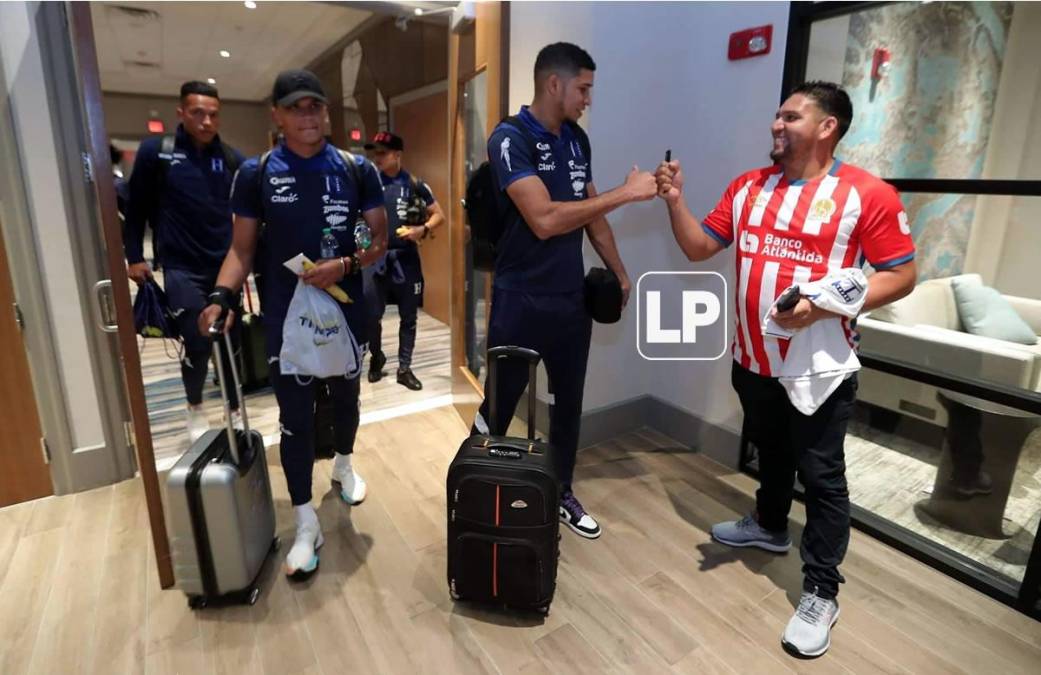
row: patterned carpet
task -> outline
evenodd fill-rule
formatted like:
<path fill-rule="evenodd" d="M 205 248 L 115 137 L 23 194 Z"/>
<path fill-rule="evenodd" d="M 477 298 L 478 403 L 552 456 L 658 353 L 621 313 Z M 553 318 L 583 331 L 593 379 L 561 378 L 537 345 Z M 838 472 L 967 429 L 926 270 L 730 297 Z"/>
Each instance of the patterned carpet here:
<path fill-rule="evenodd" d="M 967 527 L 957 527 L 958 522 L 942 522 L 930 515 L 934 484 L 943 450 L 939 447 L 881 431 L 860 421 L 850 423 L 846 443 L 847 474 L 852 502 L 968 557 L 1017 581 L 1022 580 L 1026 564 L 1041 517 L 1041 427 L 1034 430 L 1028 437 L 1018 458 L 999 534 L 986 537 L 966 533 Z M 990 439 L 984 435 L 985 470 L 996 476 L 1002 467 L 993 466 L 997 450 L 988 443 Z M 978 497 L 957 506 L 966 513 L 983 507 L 984 497 Z"/>

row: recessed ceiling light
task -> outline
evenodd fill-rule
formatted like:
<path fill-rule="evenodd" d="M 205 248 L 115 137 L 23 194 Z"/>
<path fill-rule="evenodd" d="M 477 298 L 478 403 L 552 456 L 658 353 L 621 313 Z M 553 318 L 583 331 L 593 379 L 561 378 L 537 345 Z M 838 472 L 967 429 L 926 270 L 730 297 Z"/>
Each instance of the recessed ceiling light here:
<path fill-rule="evenodd" d="M 418 7 L 414 8 L 414 14 L 417 16 L 421 16 L 424 12 L 424 11 L 421 7 Z"/>
<path fill-rule="evenodd" d="M 220 54 L 221 57 L 226 58 L 230 58 L 231 54 L 228 50 L 220 50 L 219 54 Z"/>
<path fill-rule="evenodd" d="M 256 9 L 257 5 L 257 3 L 252 0 L 245 0 L 244 4 L 247 9 Z"/>
<path fill-rule="evenodd" d="M 216 83 L 216 79 L 211 77 L 207 79 L 207 82 L 212 85 L 215 85 Z"/>

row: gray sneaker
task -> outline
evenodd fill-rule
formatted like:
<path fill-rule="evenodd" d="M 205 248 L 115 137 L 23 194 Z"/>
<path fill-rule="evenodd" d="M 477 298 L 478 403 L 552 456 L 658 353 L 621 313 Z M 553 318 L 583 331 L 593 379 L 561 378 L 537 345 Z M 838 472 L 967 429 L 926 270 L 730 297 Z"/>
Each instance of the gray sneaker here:
<path fill-rule="evenodd" d="M 733 547 L 756 547 L 778 553 L 785 553 L 791 548 L 791 540 L 787 531 L 777 532 L 771 532 L 761 527 L 754 516 L 750 514 L 738 521 L 728 521 L 714 525 L 711 531 L 712 537 L 719 542 Z"/>
<path fill-rule="evenodd" d="M 830 631 L 838 619 L 839 609 L 837 600 L 821 598 L 814 593 L 803 591 L 798 608 L 788 624 L 782 638 L 782 646 L 787 650 L 804 657 L 815 657 L 824 654 L 830 646 Z"/>

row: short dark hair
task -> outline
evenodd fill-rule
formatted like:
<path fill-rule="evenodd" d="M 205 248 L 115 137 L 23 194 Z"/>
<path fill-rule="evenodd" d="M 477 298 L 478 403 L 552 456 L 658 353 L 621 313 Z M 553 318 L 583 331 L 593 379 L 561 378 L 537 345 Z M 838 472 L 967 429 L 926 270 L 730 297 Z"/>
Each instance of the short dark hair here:
<path fill-rule="evenodd" d="M 583 49 L 574 44 L 565 42 L 558 42 L 546 46 L 540 50 L 536 58 L 534 69 L 534 76 L 537 84 L 544 76 L 552 72 L 564 75 L 569 79 L 577 75 L 583 68 L 595 72 L 596 66 L 591 56 Z"/>
<path fill-rule="evenodd" d="M 823 81 L 809 81 L 798 85 L 791 91 L 790 95 L 801 94 L 813 99 L 825 114 L 836 118 L 838 122 L 839 140 L 844 136 L 850 127 L 853 117 L 853 107 L 850 97 L 842 87 L 835 83 Z"/>
<path fill-rule="evenodd" d="M 180 89 L 180 99 L 183 103 L 189 95 L 195 94 L 215 98 L 219 100 L 219 95 L 216 87 L 208 83 L 196 80 L 184 82 Z"/>

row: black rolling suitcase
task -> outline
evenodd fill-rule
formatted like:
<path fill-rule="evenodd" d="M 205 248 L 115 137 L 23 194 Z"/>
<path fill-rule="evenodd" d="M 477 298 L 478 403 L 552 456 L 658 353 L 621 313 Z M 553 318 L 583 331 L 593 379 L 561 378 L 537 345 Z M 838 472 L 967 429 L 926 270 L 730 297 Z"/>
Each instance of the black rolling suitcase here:
<path fill-rule="evenodd" d="M 265 330 L 263 324 L 262 316 L 254 310 L 248 279 L 243 288 L 246 300 L 246 311 L 242 316 L 240 334 L 241 349 L 239 355 L 243 391 L 250 392 L 269 386 L 269 369 L 267 358 Z"/>
<path fill-rule="evenodd" d="M 559 551 L 559 482 L 548 443 L 534 440 L 536 366 L 540 357 L 534 350 L 504 345 L 488 350 L 488 376 L 489 419 L 496 419 L 495 385 L 499 359 L 522 358 L 529 362 L 528 439 L 494 435 L 474 435 L 464 441 L 449 469 L 447 479 L 448 557 L 447 574 L 452 599 L 476 601 L 548 613 L 554 595 Z"/>

